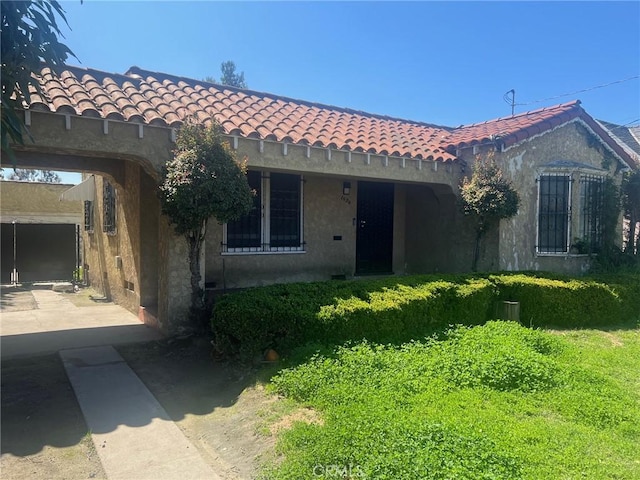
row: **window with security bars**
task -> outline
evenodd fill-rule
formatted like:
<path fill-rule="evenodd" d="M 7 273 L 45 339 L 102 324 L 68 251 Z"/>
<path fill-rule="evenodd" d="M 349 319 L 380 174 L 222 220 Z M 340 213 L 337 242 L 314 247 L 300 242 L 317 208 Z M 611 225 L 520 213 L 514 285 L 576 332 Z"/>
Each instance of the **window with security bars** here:
<path fill-rule="evenodd" d="M 584 243 L 589 252 L 595 252 L 599 250 L 602 245 L 602 211 L 604 199 L 604 178 L 600 176 L 582 175 L 580 178 L 580 201 L 581 205 L 580 228 L 580 238 Z"/>
<path fill-rule="evenodd" d="M 247 175 L 248 184 L 255 192 L 252 209 L 249 213 L 238 220 L 227 224 L 227 247 L 234 249 L 248 249 L 249 252 L 253 249 L 261 249 L 262 244 L 261 233 L 262 211 L 262 190 L 261 186 L 262 180 L 261 172 L 249 171 Z"/>
<path fill-rule="evenodd" d="M 103 185 L 103 232 L 110 234 L 115 234 L 116 230 L 116 197 L 115 188 L 106 180 L 104 180 Z"/>
<path fill-rule="evenodd" d="M 223 252 L 241 253 L 246 252 L 276 252 L 303 251 L 302 228 L 302 179 L 300 175 L 249 171 L 247 177 L 250 186 L 256 193 L 252 210 L 249 214 L 236 221 L 226 224 L 224 240 L 222 246 Z"/>
<path fill-rule="evenodd" d="M 538 216 L 538 238 L 537 251 L 541 253 L 567 253 L 569 241 L 571 177 L 567 175 L 542 175 L 538 180 L 539 193 Z"/>
<path fill-rule="evenodd" d="M 94 232 L 94 206 L 92 201 L 84 200 L 84 230 L 90 233 Z"/>
<path fill-rule="evenodd" d="M 300 247 L 300 177 L 296 175 L 282 174 L 272 174 L 271 178 L 270 203 L 270 246 L 276 248 Z"/>

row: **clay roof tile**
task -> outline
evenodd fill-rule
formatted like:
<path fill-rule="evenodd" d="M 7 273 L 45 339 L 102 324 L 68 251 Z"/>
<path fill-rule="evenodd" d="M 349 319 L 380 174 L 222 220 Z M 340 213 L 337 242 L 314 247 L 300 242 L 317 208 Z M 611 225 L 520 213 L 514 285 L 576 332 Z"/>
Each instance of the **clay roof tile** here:
<path fill-rule="evenodd" d="M 75 67 L 69 67 L 58 75 L 49 68 L 43 68 L 39 79 L 45 95 L 32 95 L 31 107 L 79 114 L 176 127 L 187 117 L 192 116 L 205 123 L 210 122 L 213 116 L 228 132 L 270 140 L 284 140 L 297 143 L 367 152 L 384 155 L 390 154 L 408 158 L 433 158 L 439 161 L 453 161 L 456 148 L 499 140 L 505 145 L 516 143 L 579 117 L 590 124 L 596 122 L 581 109 L 579 102 L 572 102 L 486 122 L 453 128 L 371 114 L 364 112 L 303 101 L 255 91 L 206 83 L 196 80 L 147 71 L 134 67 L 122 75 Z"/>

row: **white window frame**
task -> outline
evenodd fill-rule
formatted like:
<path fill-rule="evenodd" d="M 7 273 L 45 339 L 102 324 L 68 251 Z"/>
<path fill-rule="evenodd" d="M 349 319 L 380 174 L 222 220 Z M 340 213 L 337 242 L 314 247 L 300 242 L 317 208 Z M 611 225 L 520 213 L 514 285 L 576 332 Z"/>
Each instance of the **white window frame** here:
<path fill-rule="evenodd" d="M 260 228 L 261 238 L 260 246 L 252 247 L 225 247 L 227 244 L 227 223 L 223 224 L 223 244 L 222 255 L 257 254 L 297 254 L 306 252 L 304 238 L 304 179 L 303 175 L 295 173 L 290 173 L 298 176 L 300 184 L 299 197 L 300 232 L 299 233 L 300 241 L 298 246 L 292 247 L 273 247 L 270 245 L 271 231 L 271 213 L 270 209 L 271 191 L 271 176 L 272 172 L 261 172 L 261 209 L 262 207 Z"/>

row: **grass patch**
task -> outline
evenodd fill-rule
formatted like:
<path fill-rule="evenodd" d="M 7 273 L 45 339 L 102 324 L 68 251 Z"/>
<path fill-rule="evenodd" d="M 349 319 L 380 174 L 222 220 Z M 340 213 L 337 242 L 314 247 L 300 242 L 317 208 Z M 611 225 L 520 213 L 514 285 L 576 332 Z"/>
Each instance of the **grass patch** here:
<path fill-rule="evenodd" d="M 281 462 L 266 467 L 262 478 L 277 479 L 328 478 L 413 479 L 519 479 L 578 478 L 618 479 L 640 478 L 640 385 L 637 374 L 640 370 L 640 329 L 545 331 L 527 329 L 513 322 L 490 322 L 482 326 L 452 328 L 441 335 L 397 345 L 382 345 L 363 340 L 333 349 L 308 346 L 297 353 L 308 360 L 280 371 L 271 381 L 271 389 L 321 414 L 323 423 L 298 422 L 279 436 L 278 448 L 282 456 Z"/>

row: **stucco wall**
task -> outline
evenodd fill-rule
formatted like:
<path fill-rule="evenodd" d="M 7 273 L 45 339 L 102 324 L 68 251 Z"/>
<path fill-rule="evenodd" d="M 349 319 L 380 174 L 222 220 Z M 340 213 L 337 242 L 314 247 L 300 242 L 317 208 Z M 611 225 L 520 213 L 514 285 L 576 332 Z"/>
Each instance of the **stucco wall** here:
<path fill-rule="evenodd" d="M 96 175 L 96 199 L 94 205 L 94 233 L 85 232 L 85 262 L 90 285 L 120 305 L 137 314 L 140 303 L 140 283 L 139 279 L 140 261 L 140 168 L 133 164 L 127 164 L 125 168 L 124 182 L 121 184 L 111 181 L 116 190 L 116 210 L 117 228 L 114 234 L 105 234 L 102 230 L 104 210 L 103 191 L 104 179 Z"/>
<path fill-rule="evenodd" d="M 81 224 L 83 220 L 83 207 L 81 201 L 60 201 L 60 195 L 74 185 L 33 182 L 3 181 L 0 184 L 0 213 L 3 222 L 10 223 L 14 220 L 19 223 L 66 223 Z"/>
<path fill-rule="evenodd" d="M 18 161 L 23 166 L 69 169 L 107 175 L 116 185 L 118 229 L 115 235 L 103 235 L 102 230 L 102 183 L 98 180 L 95 213 L 96 232 L 86 235 L 88 274 L 93 286 L 135 313 L 141 305 L 156 311 L 162 328 L 168 330 L 182 322 L 188 311 L 189 297 L 189 275 L 186 244 L 160 214 L 153 179 L 158 180 L 161 168 L 171 156 L 173 132 L 169 128 L 146 126 L 130 123 L 33 111 L 30 120 L 30 129 L 37 143 L 18 149 Z M 407 218 L 408 206 L 405 185 L 427 183 L 444 185 L 450 189 L 459 183 L 461 165 L 455 162 L 447 164 L 354 152 L 348 152 L 250 139 L 228 137 L 240 158 L 247 156 L 249 168 L 280 172 L 302 173 L 306 180 L 304 188 L 304 239 L 307 247 L 304 253 L 279 254 L 221 255 L 222 227 L 212 221 L 206 243 L 205 280 L 227 288 L 285 281 L 327 279 L 337 275 L 353 276 L 355 268 L 357 180 L 377 180 L 395 183 L 393 271 L 397 274 L 404 274 L 410 261 L 406 252 L 406 235 L 413 227 Z M 342 181 L 351 181 L 352 191 L 349 196 L 342 196 Z"/>
<path fill-rule="evenodd" d="M 342 195 L 343 179 L 314 176 L 305 176 L 303 195 L 305 252 L 277 253 L 221 254 L 221 247 L 223 231 L 222 226 L 213 221 L 209 225 L 206 241 L 206 282 L 216 282 L 216 288 L 234 288 L 282 282 L 330 279 L 332 275 L 352 276 L 355 268 L 355 228 L 357 183 L 353 181 L 350 196 Z M 340 240 L 333 239 L 341 236 Z"/>
<path fill-rule="evenodd" d="M 536 243 L 538 186 L 535 178 L 542 172 L 552 173 L 560 170 L 544 170 L 543 165 L 557 161 L 569 161 L 587 165 L 603 170 L 599 173 L 613 176 L 616 182 L 620 181 L 619 163 L 605 149 L 582 123 L 572 122 L 505 151 L 495 153 L 495 158 L 520 195 L 520 206 L 517 216 L 501 222 L 498 240 L 499 244 L 499 270 L 548 270 L 569 273 L 580 273 L 589 268 L 589 259 L 587 255 L 565 254 L 548 254 L 536 253 Z M 593 174 L 598 172 L 594 170 L 585 171 L 575 168 L 561 170 L 571 175 L 574 181 L 572 192 L 571 238 L 576 237 L 579 230 L 580 190 L 578 180 L 581 173 Z M 469 162 L 473 162 L 473 153 L 468 150 L 462 154 Z"/>

